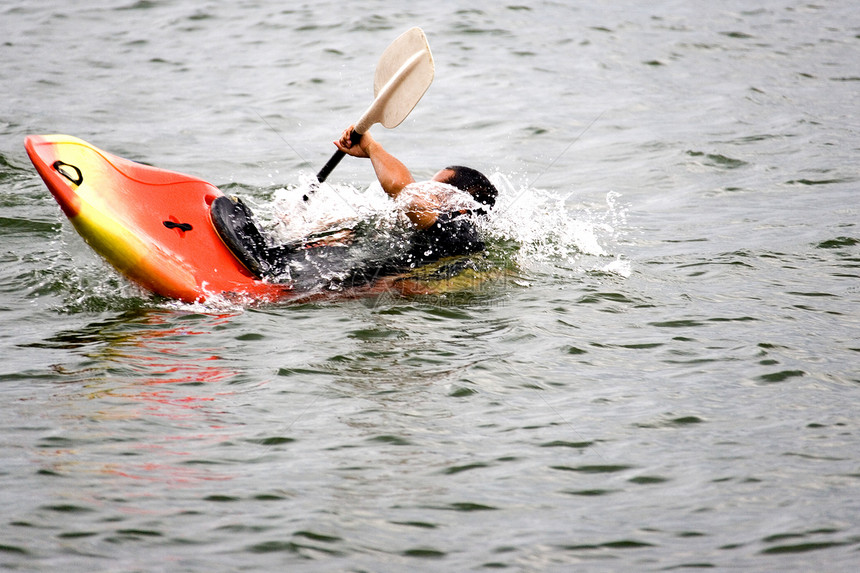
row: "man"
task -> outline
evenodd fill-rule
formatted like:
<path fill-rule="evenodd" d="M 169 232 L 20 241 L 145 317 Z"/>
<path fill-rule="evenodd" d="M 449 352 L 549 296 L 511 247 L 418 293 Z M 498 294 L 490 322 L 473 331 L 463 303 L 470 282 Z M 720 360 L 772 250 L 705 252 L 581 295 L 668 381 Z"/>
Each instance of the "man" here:
<path fill-rule="evenodd" d="M 367 132 L 355 144 L 351 137 L 353 126 L 349 126 L 335 144 L 342 151 L 354 157 L 369 158 L 379 182 L 383 189 L 406 215 L 415 231 L 411 240 L 411 247 L 402 262 L 412 267 L 448 256 L 462 255 L 482 251 L 484 247 L 475 227 L 473 217 L 483 214 L 496 203 L 497 190 L 483 174 L 471 168 L 460 166 L 447 167 L 436 173 L 430 181 L 417 183 L 406 166 L 391 154 Z"/>
<path fill-rule="evenodd" d="M 457 256 L 483 251 L 484 245 L 475 226 L 475 218 L 486 213 L 495 203 L 497 190 L 483 174 L 469 167 L 455 166 L 442 169 L 429 181 L 417 183 L 405 165 L 389 153 L 367 132 L 356 143 L 351 140 L 352 125 L 334 145 L 351 156 L 370 159 L 381 186 L 408 218 L 412 228 L 406 238 L 394 238 L 371 249 L 350 247 L 340 242 L 312 241 L 297 245 L 271 246 L 257 225 L 251 212 L 241 201 L 225 197 L 217 199 L 212 206 L 212 220 L 222 239 L 250 271 L 258 277 L 292 281 L 300 290 L 320 288 L 338 290 L 368 285 L 383 277 L 395 275 L 446 257 Z"/>

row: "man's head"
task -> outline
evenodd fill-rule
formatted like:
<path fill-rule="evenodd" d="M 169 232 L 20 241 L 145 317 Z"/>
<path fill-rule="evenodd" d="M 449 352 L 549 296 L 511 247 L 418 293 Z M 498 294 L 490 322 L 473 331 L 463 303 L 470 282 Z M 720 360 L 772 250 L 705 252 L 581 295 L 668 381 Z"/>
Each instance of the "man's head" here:
<path fill-rule="evenodd" d="M 433 179 L 453 186 L 470 194 L 478 202 L 491 208 L 495 203 L 498 192 L 496 188 L 488 179 L 485 175 L 474 169 L 462 166 L 449 166 L 437 173 Z"/>

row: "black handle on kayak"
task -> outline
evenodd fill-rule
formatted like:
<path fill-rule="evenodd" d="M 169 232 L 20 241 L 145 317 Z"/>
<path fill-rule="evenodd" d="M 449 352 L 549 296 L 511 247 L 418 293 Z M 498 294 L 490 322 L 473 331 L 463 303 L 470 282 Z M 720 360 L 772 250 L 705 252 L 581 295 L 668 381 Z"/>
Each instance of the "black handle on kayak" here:
<path fill-rule="evenodd" d="M 346 153 L 338 149 L 321 170 L 317 173 L 317 179 L 319 183 L 323 183 L 346 154 Z M 353 145 L 357 144 L 362 140 L 362 135 L 353 130 L 350 135 L 350 140 Z"/>

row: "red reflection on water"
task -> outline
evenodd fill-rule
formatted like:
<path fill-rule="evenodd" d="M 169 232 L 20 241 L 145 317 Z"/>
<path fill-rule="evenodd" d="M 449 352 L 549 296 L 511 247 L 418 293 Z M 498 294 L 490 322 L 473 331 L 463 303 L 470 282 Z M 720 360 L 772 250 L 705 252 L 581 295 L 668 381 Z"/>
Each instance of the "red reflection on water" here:
<path fill-rule="evenodd" d="M 73 394 L 63 418 L 72 418 L 68 440 L 77 445 L 39 452 L 52 456 L 50 470 L 62 474 L 95 473 L 140 481 L 157 482 L 175 486 L 186 486 L 202 482 L 231 480 L 236 476 L 223 461 L 223 443 L 237 440 L 237 432 L 244 428 L 242 420 L 225 400 L 237 393 L 226 385 L 240 373 L 229 367 L 215 349 L 198 345 L 237 315 L 195 315 L 191 318 L 171 312 L 151 311 L 146 314 L 88 327 L 85 349 L 87 367 L 76 372 L 64 371 L 83 383 L 88 401 L 80 402 L 78 393 Z M 110 487 L 123 487 L 113 482 Z"/>
<path fill-rule="evenodd" d="M 230 481 L 234 476 L 208 474 L 206 470 L 179 466 L 171 464 L 150 463 L 135 465 L 129 465 L 122 468 L 104 467 L 102 473 L 140 481 L 162 483 L 168 483 L 174 485 L 188 485 L 203 481 Z"/>

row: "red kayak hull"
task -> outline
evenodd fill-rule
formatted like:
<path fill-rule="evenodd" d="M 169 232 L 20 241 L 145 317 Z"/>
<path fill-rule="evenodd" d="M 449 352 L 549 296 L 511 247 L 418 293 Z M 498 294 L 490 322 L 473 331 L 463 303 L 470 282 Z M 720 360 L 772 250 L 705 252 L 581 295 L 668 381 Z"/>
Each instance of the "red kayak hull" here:
<path fill-rule="evenodd" d="M 204 301 L 216 296 L 275 302 L 290 296 L 293 291 L 288 284 L 277 284 L 258 279 L 247 270 L 224 244 L 213 227 L 209 212 L 212 202 L 223 193 L 214 185 L 193 177 L 141 164 L 110 154 L 74 137 L 62 135 L 32 135 L 26 138 L 25 146 L 31 161 L 67 217 L 84 240 L 124 276 L 155 294 L 188 302 Z"/>

